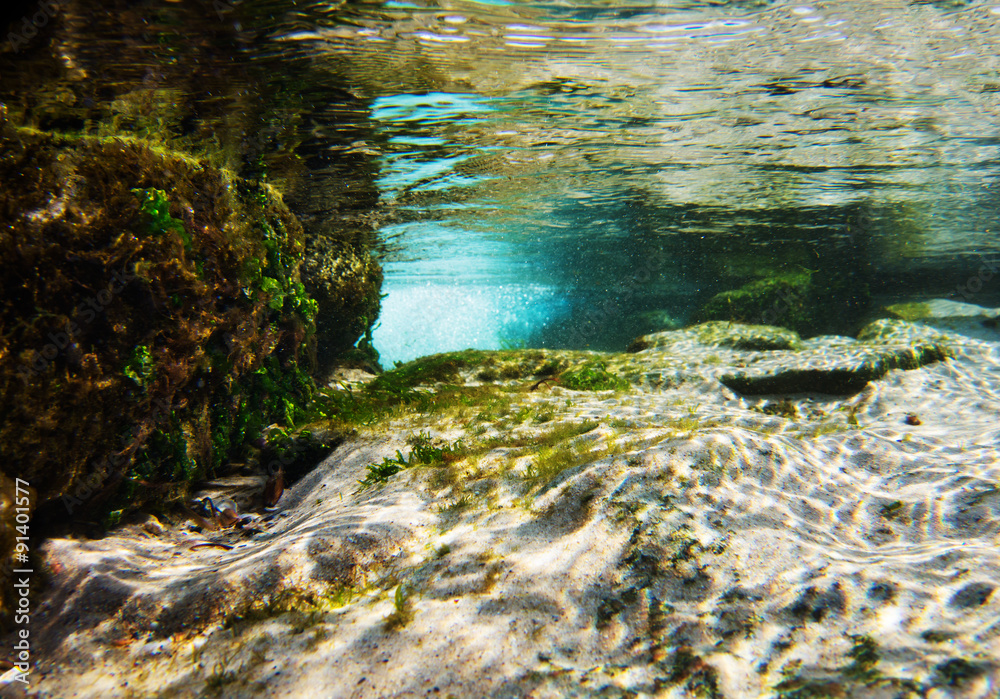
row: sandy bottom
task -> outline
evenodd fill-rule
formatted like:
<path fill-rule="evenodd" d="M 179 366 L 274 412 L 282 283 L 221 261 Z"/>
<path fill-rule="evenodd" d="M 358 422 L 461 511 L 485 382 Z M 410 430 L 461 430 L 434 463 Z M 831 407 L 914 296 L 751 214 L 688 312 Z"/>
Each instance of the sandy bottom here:
<path fill-rule="evenodd" d="M 513 403 L 495 415 L 401 416 L 379 431 L 348 441 L 284 495 L 277 511 L 255 523 L 257 533 L 197 531 L 192 523 L 148 520 L 98 540 L 52 539 L 44 547 L 51 584 L 35 616 L 36 659 L 31 691 L 41 697 L 250 696 L 275 697 L 995 697 L 1000 696 L 1000 420 L 1000 343 L 985 337 L 949 336 L 954 358 L 909 371 L 894 369 L 855 395 L 739 396 L 717 381 L 721 371 L 755 362 L 762 353 L 688 344 L 619 357 L 646 372 L 628 393 L 571 391 L 555 386 L 512 394 Z M 367 467 L 410 448 L 407 438 L 424 431 L 440 445 L 496 439 L 496 445 L 455 463 L 406 469 L 380 488 L 358 489 Z M 540 452 L 524 446 L 575 424 L 582 432 Z"/>

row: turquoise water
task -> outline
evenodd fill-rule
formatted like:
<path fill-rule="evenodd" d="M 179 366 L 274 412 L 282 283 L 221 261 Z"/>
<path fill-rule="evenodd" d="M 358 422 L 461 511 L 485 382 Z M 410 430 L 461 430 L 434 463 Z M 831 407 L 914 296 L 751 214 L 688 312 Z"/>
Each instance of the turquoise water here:
<path fill-rule="evenodd" d="M 715 293 L 737 288 L 774 265 L 820 271 L 848 268 L 871 310 L 893 301 L 950 296 L 997 248 L 996 226 L 1000 109 L 1000 5 L 982 2 L 900 3 L 687 2 L 649 3 L 393 2 L 348 4 L 311 25 L 282 34 L 280 41 L 327 67 L 367 104 L 374 135 L 363 144 L 377 165 L 380 232 L 387 246 L 384 310 L 374 337 L 385 364 L 447 349 L 532 345 L 622 349 L 631 336 L 684 321 Z M 995 281 L 964 300 L 985 304 L 997 300 Z M 637 264 L 656 258 L 656 270 L 637 281 Z M 614 310 L 595 314 L 592 309 L 609 303 Z"/>

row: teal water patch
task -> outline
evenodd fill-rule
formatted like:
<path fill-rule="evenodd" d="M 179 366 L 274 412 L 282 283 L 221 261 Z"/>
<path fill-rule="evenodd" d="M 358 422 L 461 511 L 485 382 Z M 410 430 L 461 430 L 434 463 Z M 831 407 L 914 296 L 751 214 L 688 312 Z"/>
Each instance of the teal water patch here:
<path fill-rule="evenodd" d="M 475 123 L 494 110 L 488 98 L 458 93 L 431 92 L 424 94 L 399 94 L 377 98 L 371 105 L 373 120 L 380 124 L 384 132 L 389 135 L 386 141 L 390 147 L 380 158 L 380 174 L 376 181 L 384 199 L 393 200 L 402 192 L 417 192 L 469 187 L 493 178 L 488 175 L 464 174 L 455 170 L 459 164 L 493 149 L 462 146 L 438 135 L 425 135 L 418 132 L 424 129 L 433 130 L 465 124 Z"/>
<path fill-rule="evenodd" d="M 371 115 L 374 120 L 385 122 L 397 122 L 459 120 L 466 119 L 473 115 L 484 115 L 492 110 L 489 98 L 471 94 L 434 92 L 419 94 L 401 94 L 379 97 L 373 101 Z"/>
<path fill-rule="evenodd" d="M 445 176 L 452 172 L 454 166 L 472 156 L 466 155 L 438 158 L 428 161 L 421 161 L 419 153 L 411 152 L 405 152 L 392 155 L 383 161 L 383 173 L 376 181 L 381 191 L 389 192 L 407 187 L 412 187 L 421 183 L 437 182 L 437 178 Z"/>
<path fill-rule="evenodd" d="M 380 354 L 382 365 L 390 369 L 396 362 L 403 362 L 434 353 L 470 348 L 495 349 L 521 347 L 540 328 L 564 313 L 563 302 L 555 288 L 529 284 L 477 285 L 428 282 L 422 284 L 404 280 L 393 280 L 390 276 L 382 288 L 387 297 L 383 301 L 379 324 L 373 334 L 373 341 Z"/>

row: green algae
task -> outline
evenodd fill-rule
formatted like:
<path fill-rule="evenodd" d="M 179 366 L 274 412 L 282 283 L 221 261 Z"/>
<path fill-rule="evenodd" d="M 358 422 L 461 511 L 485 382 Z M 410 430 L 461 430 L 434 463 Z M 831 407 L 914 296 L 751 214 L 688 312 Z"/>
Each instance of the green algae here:
<path fill-rule="evenodd" d="M 802 348 L 801 339 L 797 332 L 780 327 L 739 322 L 710 321 L 698 324 L 688 329 L 702 345 L 716 347 L 722 347 L 748 351 L 797 350 Z"/>
<path fill-rule="evenodd" d="M 183 154 L 171 153 L 138 141 L 48 134 L 6 127 L 0 146 L 0 170 L 6 182 L 0 250 L 4 260 L 2 320 L 12 331 L 0 339 L 0 372 L 7 418 L 0 427 L 0 445 L 40 490 L 41 519 L 54 518 L 62 505 L 72 513 L 117 511 L 179 493 L 190 479 L 212 473 L 229 460 L 243 460 L 245 440 L 260 436 L 252 431 L 275 420 L 287 421 L 311 396 L 306 373 L 315 316 L 298 276 L 303 231 L 276 193 L 264 185 L 247 183 Z M 36 269 L 34 282 L 17 269 Z M 111 499 L 124 488 L 132 500 Z"/>
<path fill-rule="evenodd" d="M 398 630 L 409 623 L 415 616 L 410 593 L 401 582 L 397 587 L 393 599 L 393 610 L 385 619 L 382 626 L 388 631 L 394 631 Z"/>
<path fill-rule="evenodd" d="M 878 678 L 880 674 L 876 669 L 881 657 L 876 643 L 871 637 L 863 635 L 851 635 L 852 647 L 848 654 L 852 661 L 844 670 L 845 676 L 858 681 L 869 682 Z"/>
<path fill-rule="evenodd" d="M 916 302 L 906 303 L 896 304 L 886 307 L 886 311 L 894 317 L 902 320 L 911 322 L 923 320 L 932 316 L 932 311 L 930 305 L 926 303 Z"/>
<path fill-rule="evenodd" d="M 559 375 L 558 381 L 560 385 L 571 390 L 592 391 L 614 390 L 619 391 L 629 390 L 629 383 L 625 379 L 608 371 L 605 364 L 599 361 L 585 363 L 580 367 L 565 371 Z"/>
<path fill-rule="evenodd" d="M 689 647 L 680 647 L 675 651 L 670 659 L 669 674 L 661 682 L 667 686 L 676 685 L 682 685 L 691 695 L 700 699 L 723 699 L 724 696 L 719 688 L 718 674 L 714 667 L 707 663 Z"/>
<path fill-rule="evenodd" d="M 953 658 L 935 665 L 934 684 L 952 687 L 959 687 L 971 680 L 984 674 L 986 670 L 982 665 L 971 662 L 962 658 Z"/>
<path fill-rule="evenodd" d="M 806 328 L 816 324 L 815 314 L 817 310 L 810 302 L 812 291 L 811 270 L 792 272 L 774 272 L 762 279 L 751 281 L 737 289 L 716 294 L 695 314 L 694 321 L 729 321 L 745 323 L 768 323 L 768 318 L 772 321 L 779 320 L 784 327 L 795 329 Z"/>

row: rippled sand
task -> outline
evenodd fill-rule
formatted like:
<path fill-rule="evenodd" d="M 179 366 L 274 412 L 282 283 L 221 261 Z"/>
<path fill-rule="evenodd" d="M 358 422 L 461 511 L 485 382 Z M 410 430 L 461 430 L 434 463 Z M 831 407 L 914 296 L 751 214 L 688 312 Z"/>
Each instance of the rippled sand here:
<path fill-rule="evenodd" d="M 703 697 L 994 697 L 1000 695 L 1000 597 L 994 592 L 1000 578 L 1000 343 L 951 333 L 946 339 L 955 357 L 910 371 L 894 369 L 856 395 L 738 396 L 718 381 L 721 374 L 776 355 L 677 342 L 607 359 L 609 367 L 641 376 L 629 392 L 581 392 L 544 384 L 492 421 L 402 415 L 382 432 L 349 440 L 286 494 L 274 516 L 251 538 L 237 532 L 198 533 L 187 523 L 149 522 L 124 528 L 100 541 L 52 540 L 45 547 L 53 583 L 36 618 L 41 696 L 505 697 L 622 696 Z M 425 430 L 442 444 L 504 436 L 505 444 L 451 465 L 407 469 L 379 489 L 358 490 L 367 466 L 408 448 L 406 438 Z M 521 447 L 563 426 L 591 421 L 597 426 L 542 452 Z M 826 339 L 826 352 L 851 352 L 851 341 Z M 542 478 L 544 459 L 570 466 Z M 189 547 L 208 540 L 233 547 Z"/>

